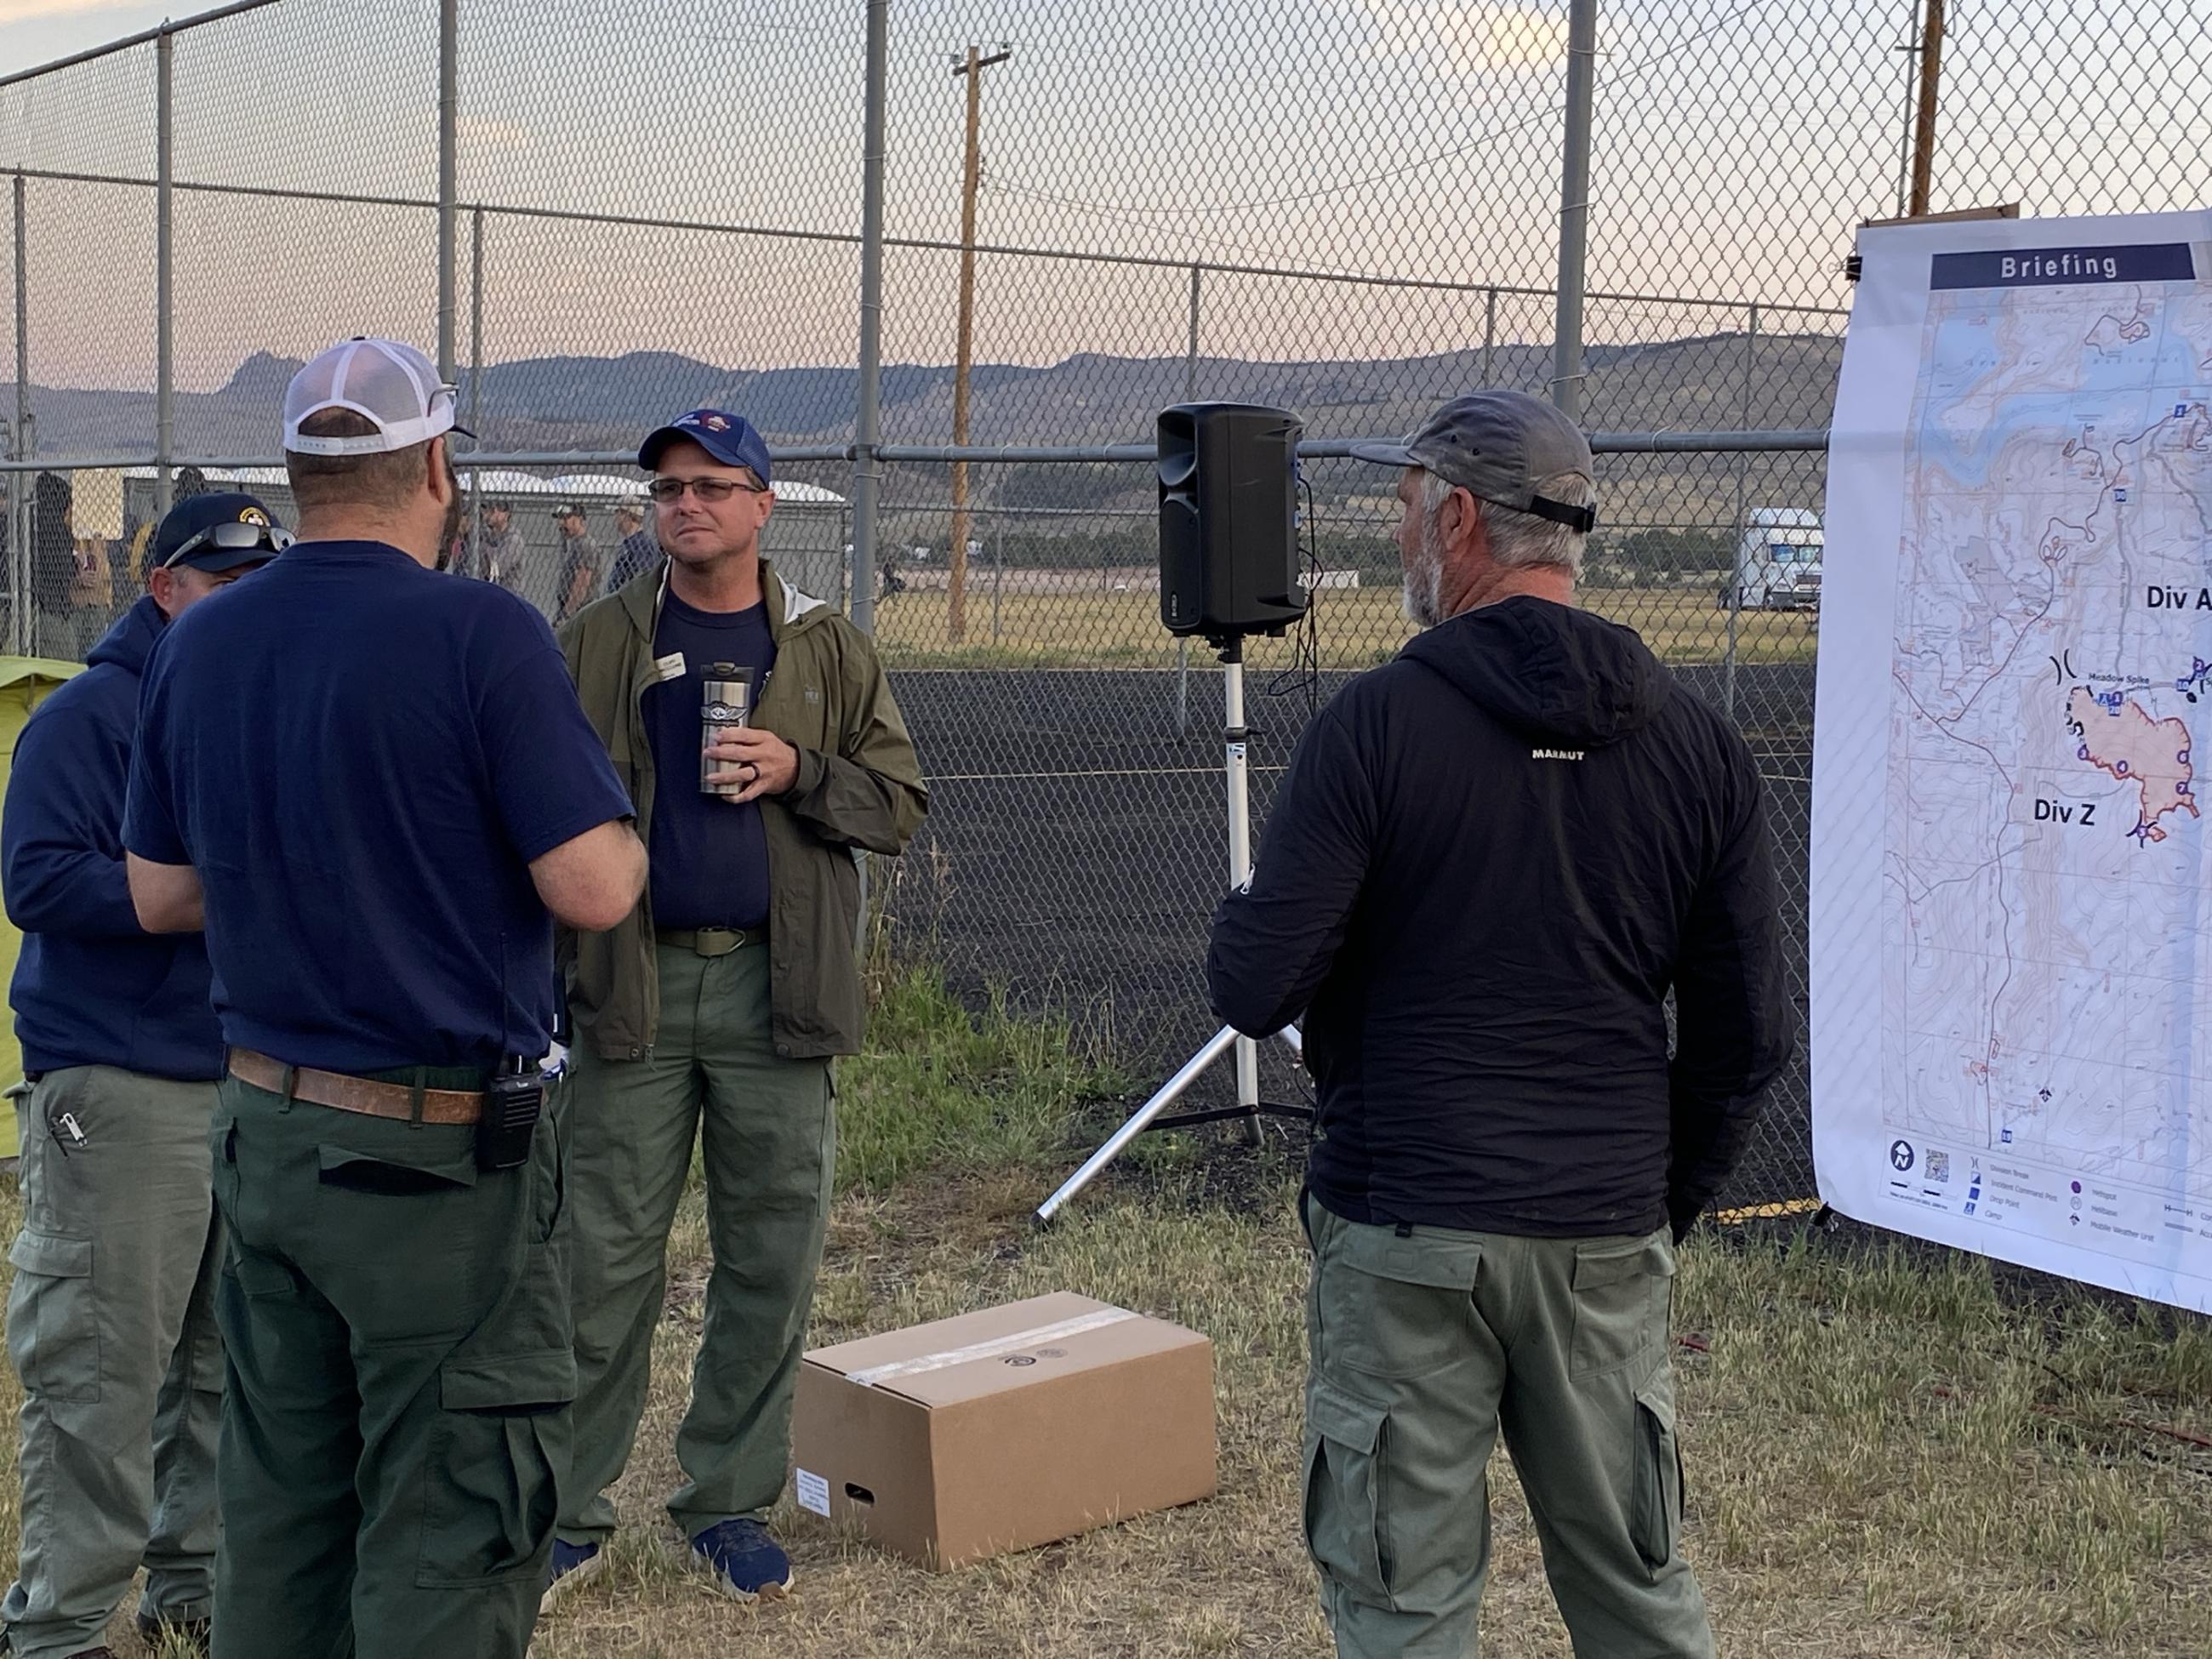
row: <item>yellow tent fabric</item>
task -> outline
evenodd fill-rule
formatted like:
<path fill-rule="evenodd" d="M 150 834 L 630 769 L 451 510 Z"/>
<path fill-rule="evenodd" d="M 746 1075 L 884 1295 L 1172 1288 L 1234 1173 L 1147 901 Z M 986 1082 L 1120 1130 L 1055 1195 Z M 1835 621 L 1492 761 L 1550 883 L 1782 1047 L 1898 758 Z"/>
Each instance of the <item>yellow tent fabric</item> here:
<path fill-rule="evenodd" d="M 7 763 L 0 768 L 0 788 L 3 788 L 21 731 L 34 708 L 55 687 L 82 670 L 82 664 L 39 658 L 0 656 L 0 748 L 3 748 Z M 22 1081 L 21 1053 L 10 1019 L 0 1024 L 0 1088 L 12 1088 Z M 0 912 L 0 986 L 11 981 L 21 946 L 21 934 Z M 12 1111 L 0 1111 L 0 1158 L 13 1158 L 18 1152 L 15 1116 Z"/>

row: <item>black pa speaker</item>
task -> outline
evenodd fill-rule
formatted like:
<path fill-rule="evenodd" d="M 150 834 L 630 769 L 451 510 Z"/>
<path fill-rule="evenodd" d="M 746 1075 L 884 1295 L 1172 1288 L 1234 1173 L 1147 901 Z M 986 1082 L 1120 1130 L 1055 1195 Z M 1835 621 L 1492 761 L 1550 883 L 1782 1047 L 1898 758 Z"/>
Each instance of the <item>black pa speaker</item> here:
<path fill-rule="evenodd" d="M 1157 417 L 1162 622 L 1176 636 L 1202 635 L 1218 643 L 1253 634 L 1281 635 L 1304 614 L 1309 597 L 1298 581 L 1294 453 L 1304 428 L 1297 416 L 1280 409 L 1227 403 L 1177 404 Z"/>

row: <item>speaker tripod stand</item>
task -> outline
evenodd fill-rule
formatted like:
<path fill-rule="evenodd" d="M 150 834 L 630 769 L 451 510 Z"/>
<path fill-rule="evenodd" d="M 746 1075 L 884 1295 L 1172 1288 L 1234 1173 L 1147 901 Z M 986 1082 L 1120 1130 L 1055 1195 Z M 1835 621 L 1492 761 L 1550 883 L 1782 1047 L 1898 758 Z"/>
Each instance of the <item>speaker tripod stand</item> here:
<path fill-rule="evenodd" d="M 1224 1025 L 1195 1053 L 1035 1212 L 1038 1223 L 1048 1223 L 1142 1132 L 1219 1121 L 1243 1121 L 1249 1145 L 1258 1143 L 1258 1118 L 1267 1115 L 1310 1120 L 1312 1115 L 1307 1108 L 1262 1102 L 1258 1092 L 1258 1042 Z M 1214 641 L 1224 668 L 1225 772 L 1227 795 L 1230 878 L 1232 890 L 1248 881 L 1251 870 L 1248 754 L 1249 733 L 1245 723 L 1243 650 L 1241 636 Z M 1162 1115 L 1226 1053 L 1233 1053 L 1237 1103 L 1234 1107 Z M 1293 1025 L 1275 1036 L 1302 1059 L 1302 1038 Z"/>

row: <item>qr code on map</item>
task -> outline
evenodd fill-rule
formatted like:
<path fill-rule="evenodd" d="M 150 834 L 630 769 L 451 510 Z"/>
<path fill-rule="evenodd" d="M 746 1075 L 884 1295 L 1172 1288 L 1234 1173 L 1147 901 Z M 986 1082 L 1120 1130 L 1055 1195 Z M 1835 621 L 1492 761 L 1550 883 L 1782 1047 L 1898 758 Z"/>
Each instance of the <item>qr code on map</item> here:
<path fill-rule="evenodd" d="M 1947 1182 L 1949 1179 L 1948 1156 L 1948 1152 L 1929 1148 L 1925 1154 L 1924 1168 L 1929 1180 L 1937 1182 Z"/>

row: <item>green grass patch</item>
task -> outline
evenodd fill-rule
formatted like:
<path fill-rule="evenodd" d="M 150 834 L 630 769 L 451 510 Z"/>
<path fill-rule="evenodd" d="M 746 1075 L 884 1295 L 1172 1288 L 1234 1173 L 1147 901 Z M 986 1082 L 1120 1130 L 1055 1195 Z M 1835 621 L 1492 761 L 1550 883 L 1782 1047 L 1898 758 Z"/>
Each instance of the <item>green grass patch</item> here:
<path fill-rule="evenodd" d="M 923 1173 L 945 1170 L 965 1172 L 1036 1165 L 1066 1144 L 1072 1115 L 1081 1101 L 1113 1091 L 1120 1080 L 1101 1056 L 1077 1040 L 1065 1018 L 1018 1015 L 1010 1011 L 1003 991 L 995 992 L 980 1013 L 964 1006 L 934 967 L 903 966 L 879 971 L 866 1053 L 839 1062 L 839 1190 L 876 1194 Z"/>

